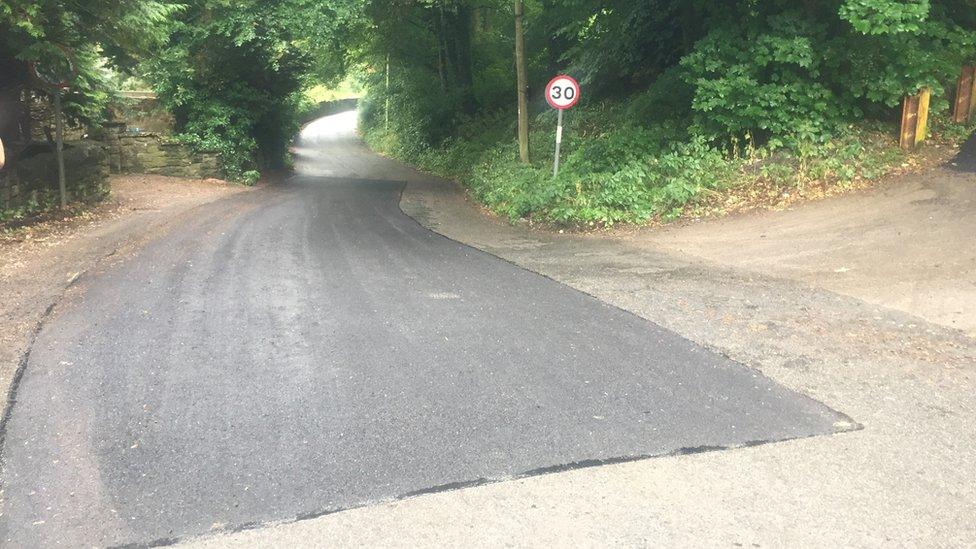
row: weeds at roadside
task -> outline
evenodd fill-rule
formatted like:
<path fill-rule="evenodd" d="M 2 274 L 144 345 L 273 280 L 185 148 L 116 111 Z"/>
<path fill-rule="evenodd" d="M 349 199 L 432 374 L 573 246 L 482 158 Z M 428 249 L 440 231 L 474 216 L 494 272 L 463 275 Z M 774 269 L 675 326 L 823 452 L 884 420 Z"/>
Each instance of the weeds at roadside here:
<path fill-rule="evenodd" d="M 520 219 L 565 227 L 608 227 L 619 223 L 642 224 L 719 215 L 756 208 L 777 208 L 864 187 L 883 176 L 944 163 L 962 140 L 974 130 L 936 118 L 930 140 L 916 153 L 906 154 L 899 149 L 890 128 L 847 126 L 828 137 L 811 134 L 794 138 L 788 145 L 774 139 L 758 146 L 750 134 L 730 141 L 725 147 L 711 143 L 670 120 L 644 126 L 629 122 L 640 101 L 629 103 L 600 103 L 568 116 L 562 169 L 556 178 L 551 173 L 553 115 L 549 111 L 535 118 L 530 140 L 534 163 L 526 166 L 518 161 L 512 139 L 514 125 L 505 112 L 470 120 L 462 126 L 459 137 L 447 139 L 438 147 L 421 146 L 396 131 L 367 131 L 366 140 L 375 149 L 414 164 L 427 171 L 459 181 L 486 207 L 514 222 Z"/>

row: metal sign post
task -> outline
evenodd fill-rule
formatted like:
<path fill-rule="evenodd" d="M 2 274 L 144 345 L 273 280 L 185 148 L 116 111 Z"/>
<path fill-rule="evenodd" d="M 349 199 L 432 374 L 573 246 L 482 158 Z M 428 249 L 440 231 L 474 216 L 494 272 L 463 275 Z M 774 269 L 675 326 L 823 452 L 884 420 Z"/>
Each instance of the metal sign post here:
<path fill-rule="evenodd" d="M 563 109 L 559 109 L 557 117 L 557 126 L 556 141 L 554 165 L 553 175 L 555 178 L 558 174 L 560 161 L 560 153 L 563 129 Z"/>
<path fill-rule="evenodd" d="M 557 177 L 559 169 L 561 146 L 563 134 L 563 111 L 573 107 L 579 102 L 580 90 L 578 82 L 573 78 L 567 75 L 558 75 L 550 81 L 546 88 L 546 98 L 551 107 L 558 110 L 555 155 L 554 161 L 553 176 Z"/>

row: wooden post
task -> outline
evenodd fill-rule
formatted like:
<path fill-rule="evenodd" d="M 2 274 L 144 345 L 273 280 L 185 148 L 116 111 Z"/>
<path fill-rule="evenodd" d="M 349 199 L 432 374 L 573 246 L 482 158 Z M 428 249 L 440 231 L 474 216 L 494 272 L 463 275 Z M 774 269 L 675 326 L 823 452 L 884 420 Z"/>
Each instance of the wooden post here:
<path fill-rule="evenodd" d="M 60 205 L 61 209 L 67 208 L 67 195 L 63 147 L 63 118 L 61 96 L 62 90 L 59 86 L 54 92 L 55 117 L 56 133 L 56 158 L 57 162 Z"/>
<path fill-rule="evenodd" d="M 953 121 L 960 124 L 964 124 L 968 122 L 973 112 L 973 107 L 976 102 L 976 65 L 964 65 L 960 76 L 958 80 L 953 115 Z"/>
<path fill-rule="evenodd" d="M 389 132 L 389 122 L 390 100 L 390 54 L 388 53 L 386 61 L 385 90 L 385 99 L 384 122 L 384 130 Z"/>
<path fill-rule="evenodd" d="M 976 66 L 971 66 L 972 71 L 971 76 L 972 84 L 968 91 L 969 91 L 969 104 L 968 115 L 966 122 L 972 119 L 973 115 L 976 114 Z"/>
<path fill-rule="evenodd" d="M 903 150 L 910 150 L 914 148 L 917 124 L 918 96 L 906 96 L 903 101 L 903 106 L 901 118 L 901 122 L 899 144 Z"/>
<path fill-rule="evenodd" d="M 917 116 L 916 131 L 914 144 L 917 145 L 923 142 L 927 136 L 927 125 L 931 95 L 931 88 L 923 88 L 918 95 L 919 101 Z"/>
<path fill-rule="evenodd" d="M 912 150 L 925 139 L 927 128 L 927 122 L 931 92 L 930 88 L 923 88 L 915 95 L 904 97 L 899 142 L 901 148 L 905 150 Z"/>
<path fill-rule="evenodd" d="M 523 26 L 524 6 L 522 0 L 515 0 L 515 58 L 517 78 L 517 93 L 518 121 L 517 128 L 520 160 L 527 165 L 530 161 L 529 136 L 529 117 L 528 112 L 526 58 Z"/>

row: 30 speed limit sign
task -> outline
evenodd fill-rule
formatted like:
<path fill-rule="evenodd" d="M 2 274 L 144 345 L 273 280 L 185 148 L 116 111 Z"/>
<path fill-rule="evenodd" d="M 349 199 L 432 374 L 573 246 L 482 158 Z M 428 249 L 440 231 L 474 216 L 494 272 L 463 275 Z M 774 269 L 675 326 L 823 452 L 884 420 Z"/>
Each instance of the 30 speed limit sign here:
<path fill-rule="evenodd" d="M 555 109 L 564 110 L 569 109 L 576 105 L 580 97 L 580 88 L 578 82 L 570 76 L 566 75 L 558 75 L 549 82 L 546 88 L 546 98 L 551 107 Z"/>
<path fill-rule="evenodd" d="M 578 82 L 570 76 L 563 74 L 553 78 L 546 87 L 546 99 L 551 107 L 558 110 L 556 143 L 553 173 L 554 177 L 558 175 L 563 129 L 563 111 L 570 109 L 577 104 L 580 98 L 580 88 Z"/>

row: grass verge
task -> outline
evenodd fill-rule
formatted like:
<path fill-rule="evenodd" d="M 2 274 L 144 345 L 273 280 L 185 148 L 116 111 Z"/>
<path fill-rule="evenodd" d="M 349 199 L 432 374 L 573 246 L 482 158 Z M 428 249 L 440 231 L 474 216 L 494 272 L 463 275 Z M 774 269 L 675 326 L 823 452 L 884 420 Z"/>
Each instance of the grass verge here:
<path fill-rule="evenodd" d="M 720 144 L 700 138 L 681 119 L 657 116 L 657 121 L 644 125 L 646 102 L 639 96 L 625 101 L 590 104 L 567 113 L 561 172 L 553 178 L 551 164 L 554 153 L 555 112 L 544 112 L 533 119 L 530 137 L 532 164 L 518 162 L 513 114 L 505 111 L 468 119 L 459 124 L 456 135 L 435 145 L 425 145 L 405 127 L 367 127 L 364 136 L 370 147 L 432 173 L 458 181 L 491 210 L 511 220 L 579 228 L 612 226 L 619 223 L 642 224 L 667 222 L 675 219 L 716 216 L 754 208 L 776 208 L 866 187 L 874 181 L 893 174 L 931 167 L 947 161 L 973 129 L 934 117 L 929 139 L 914 153 L 900 151 L 891 124 L 852 125 L 835 129 L 829 137 L 799 135 L 786 140 L 769 139 L 759 146 L 749 135 Z"/>

